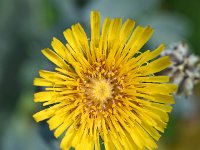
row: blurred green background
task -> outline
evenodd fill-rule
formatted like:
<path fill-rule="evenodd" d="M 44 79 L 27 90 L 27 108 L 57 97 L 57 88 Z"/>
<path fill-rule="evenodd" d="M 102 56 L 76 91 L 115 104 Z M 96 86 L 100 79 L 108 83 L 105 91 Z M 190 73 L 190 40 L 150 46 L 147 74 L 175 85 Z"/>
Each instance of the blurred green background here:
<path fill-rule="evenodd" d="M 41 89 L 38 89 L 32 85 L 33 78 L 38 76 L 38 70 L 52 68 L 46 58 L 42 55 L 40 50 L 46 47 L 50 47 L 51 40 L 54 36 L 64 41 L 62 34 L 63 31 L 75 23 L 80 22 L 89 34 L 89 15 L 91 10 L 100 10 L 103 18 L 106 16 L 117 17 L 121 17 L 124 19 L 131 18 L 136 20 L 137 24 L 152 26 L 155 30 L 153 37 L 148 43 L 148 47 L 153 48 L 160 43 L 164 43 L 168 45 L 173 42 L 184 41 L 189 43 L 191 51 L 200 56 L 200 51 L 199 47 L 200 41 L 200 0 L 194 0 L 188 1 L 186 0 L 0 0 L 0 150 L 59 150 L 59 141 L 54 138 L 45 122 L 37 124 L 33 120 L 32 115 L 39 110 L 39 104 L 33 104 L 33 93 Z M 194 95 L 187 97 L 176 97 L 176 103 L 170 117 L 170 121 L 168 127 L 159 142 L 159 150 L 200 150 L 200 101 L 198 97 L 200 97 L 200 88 L 198 84 L 194 90 Z"/>

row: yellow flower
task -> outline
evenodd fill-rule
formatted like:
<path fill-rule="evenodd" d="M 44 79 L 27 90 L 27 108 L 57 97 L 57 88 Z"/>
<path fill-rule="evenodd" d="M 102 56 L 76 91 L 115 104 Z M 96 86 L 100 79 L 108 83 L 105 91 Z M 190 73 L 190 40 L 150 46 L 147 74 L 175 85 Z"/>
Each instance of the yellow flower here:
<path fill-rule="evenodd" d="M 154 73 L 158 72 L 168 67 L 171 63 L 168 56 L 151 61 L 159 55 L 164 48 L 164 44 L 152 51 L 148 50 L 143 53 L 139 51 L 150 38 L 153 32 L 152 28 L 148 26 L 146 27 L 137 26 L 134 31 L 135 21 L 128 19 L 122 25 L 122 18 L 116 18 L 112 19 L 108 18 L 104 19 L 102 30 L 100 28 L 100 13 L 93 11 L 91 14 L 91 40 L 88 40 L 83 28 L 79 23 L 71 26 L 71 29 L 64 30 L 64 36 L 68 42 L 64 46 L 58 39 L 54 38 L 51 44 L 54 51 L 47 48 L 41 51 L 47 58 L 57 66 L 54 72 L 42 70 L 39 73 L 41 77 L 34 80 L 34 85 L 39 86 L 46 86 L 45 91 L 39 92 L 34 95 L 34 102 L 43 102 L 43 106 L 49 107 L 37 113 L 33 117 L 37 122 L 48 119 L 48 122 L 50 130 L 55 130 L 54 137 L 58 137 L 65 133 L 60 145 L 61 149 L 66 150 L 73 147 L 79 150 L 85 149 L 87 150 L 100 149 L 100 139 L 102 139 L 106 149 L 130 150 L 141 149 L 155 149 L 157 146 L 156 142 L 160 137 L 160 132 L 164 132 L 166 126 L 169 119 L 168 114 L 172 108 L 169 104 L 174 104 L 172 93 L 176 91 L 176 85 L 168 84 L 169 78 L 166 76 L 155 76 Z"/>

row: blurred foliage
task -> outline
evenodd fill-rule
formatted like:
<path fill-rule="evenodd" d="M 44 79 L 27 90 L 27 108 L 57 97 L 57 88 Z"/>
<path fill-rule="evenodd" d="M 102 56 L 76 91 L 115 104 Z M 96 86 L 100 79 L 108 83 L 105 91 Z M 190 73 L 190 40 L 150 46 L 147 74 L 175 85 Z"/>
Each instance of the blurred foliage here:
<path fill-rule="evenodd" d="M 189 19 L 190 19 L 191 27 L 190 35 L 187 39 L 192 46 L 195 52 L 196 53 L 200 55 L 199 45 L 200 41 L 200 27 L 199 29 L 200 23 L 200 11 L 199 7 L 200 5 L 200 1 L 198 0 L 193 0 L 189 2 L 190 1 L 184 0 L 165 0 L 163 3 L 163 8 L 164 8 L 173 12 L 178 12 L 183 15 Z"/>
<path fill-rule="evenodd" d="M 49 130 L 46 123 L 37 124 L 32 120 L 32 115 L 36 110 L 37 105 L 33 103 L 33 93 L 38 90 L 32 84 L 33 78 L 38 76 L 38 69 L 53 69 L 45 57 L 43 57 L 40 51 L 42 48 L 49 47 L 52 37 L 56 37 L 64 41 L 62 32 L 73 24 L 79 22 L 86 28 L 89 36 L 89 12 L 92 10 L 100 10 L 102 15 L 102 19 L 107 16 L 114 17 L 131 18 L 136 20 L 136 24 L 149 25 L 155 28 L 155 33 L 150 41 L 145 48 L 155 48 L 158 44 L 163 43 L 167 45 L 172 42 L 183 40 L 188 41 L 195 52 L 199 54 L 198 45 L 200 42 L 200 17 L 200 0 L 194 0 L 190 2 L 184 0 L 116 0 L 107 0 L 103 1 L 97 0 L 29 0 L 1 0 L 0 3 L 0 89 L 0 145 L 2 150 L 36 150 L 34 149 L 50 150 L 59 149 L 59 141 L 54 138 Z M 170 122 L 166 131 L 161 139 L 159 149 L 166 150 L 170 149 L 175 150 L 179 150 L 200 149 L 198 140 L 200 137 L 200 111 L 199 113 L 200 104 L 196 97 L 195 96 L 184 99 L 182 98 L 177 98 L 177 102 L 171 115 Z M 196 86 L 195 93 L 199 96 L 200 87 Z"/>

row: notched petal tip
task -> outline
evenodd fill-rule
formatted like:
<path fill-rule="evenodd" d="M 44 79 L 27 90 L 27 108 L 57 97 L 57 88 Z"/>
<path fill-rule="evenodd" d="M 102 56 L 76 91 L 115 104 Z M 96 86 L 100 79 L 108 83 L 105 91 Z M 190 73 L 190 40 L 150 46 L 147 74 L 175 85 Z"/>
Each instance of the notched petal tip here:
<path fill-rule="evenodd" d="M 33 85 L 38 86 L 53 86 L 53 83 L 42 78 L 35 78 L 33 82 Z"/>
<path fill-rule="evenodd" d="M 90 16 L 96 16 L 94 15 L 98 16 L 99 15 L 100 17 L 100 11 L 96 10 L 92 10 L 90 13 Z"/>
<path fill-rule="evenodd" d="M 178 85 L 176 84 L 172 84 L 173 86 L 174 93 L 176 93 L 178 90 Z"/>
<path fill-rule="evenodd" d="M 92 11 L 90 15 L 91 23 L 91 25 L 99 25 L 100 27 L 100 12 L 96 11 Z M 91 30 L 91 32 L 92 32 L 92 31 Z"/>
<path fill-rule="evenodd" d="M 100 37 L 100 12 L 96 11 L 92 11 L 90 15 L 91 27 L 91 41 L 92 41 L 96 44 L 94 45 L 98 44 L 98 41 Z"/>
<path fill-rule="evenodd" d="M 37 114 L 35 114 L 32 116 L 33 118 L 37 123 L 40 122 L 40 119 L 37 118 Z"/>
<path fill-rule="evenodd" d="M 46 109 L 40 111 L 33 115 L 33 118 L 37 121 L 35 122 L 39 122 L 47 119 L 53 116 L 53 115 L 55 111 L 56 110 L 54 110 L 50 108 Z"/>

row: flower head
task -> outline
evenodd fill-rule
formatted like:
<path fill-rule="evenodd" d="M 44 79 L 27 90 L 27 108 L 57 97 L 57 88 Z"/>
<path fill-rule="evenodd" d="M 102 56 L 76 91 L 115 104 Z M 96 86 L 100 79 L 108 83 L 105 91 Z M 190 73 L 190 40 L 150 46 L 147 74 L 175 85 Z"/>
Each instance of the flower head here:
<path fill-rule="evenodd" d="M 145 149 L 143 148 L 153 149 L 157 147 L 156 141 L 160 138 L 160 132 L 164 132 L 166 126 L 169 119 L 168 114 L 172 108 L 169 104 L 174 104 L 172 93 L 176 91 L 176 85 L 168 84 L 169 78 L 166 76 L 155 76 L 154 73 L 161 71 L 171 64 L 169 57 L 167 56 L 151 61 L 161 53 L 165 46 L 161 45 L 153 51 L 148 50 L 143 53 L 139 51 L 152 35 L 153 31 L 149 26 L 145 27 L 138 26 L 133 30 L 135 22 L 129 19 L 122 24 L 122 18 L 116 18 L 112 19 L 108 18 L 104 19 L 102 30 L 100 28 L 100 12 L 91 12 L 91 40 L 88 41 L 86 34 L 80 24 L 72 25 L 71 28 L 64 31 L 64 36 L 68 43 L 64 45 L 57 39 L 53 37 L 52 46 L 54 51 L 47 48 L 41 52 L 52 62 L 57 66 L 53 72 L 42 70 L 39 73 L 41 77 L 34 80 L 34 85 L 39 86 L 46 86 L 45 91 L 39 92 L 34 95 L 34 102 L 42 102 L 44 106 L 49 106 L 49 107 L 37 113 L 33 116 L 37 122 L 48 119 L 48 122 L 50 130 L 55 130 L 54 135 L 57 137 L 66 132 L 60 144 L 61 149 L 67 150 L 71 147 L 90 150 L 95 149 L 100 150 L 100 137 L 103 141 L 106 149 Z"/>
<path fill-rule="evenodd" d="M 168 75 L 170 78 L 171 82 L 175 83 L 175 84 L 179 85 L 178 92 L 178 94 L 188 96 L 188 95 L 192 95 L 194 86 L 199 83 L 200 83 L 200 58 L 196 55 L 192 53 L 189 52 L 189 49 L 187 44 L 182 42 L 176 42 L 178 43 L 173 43 L 170 47 L 163 52 L 162 51 L 161 56 L 170 56 L 171 62 L 172 60 L 172 65 L 163 71 L 162 71 L 158 74 Z"/>

